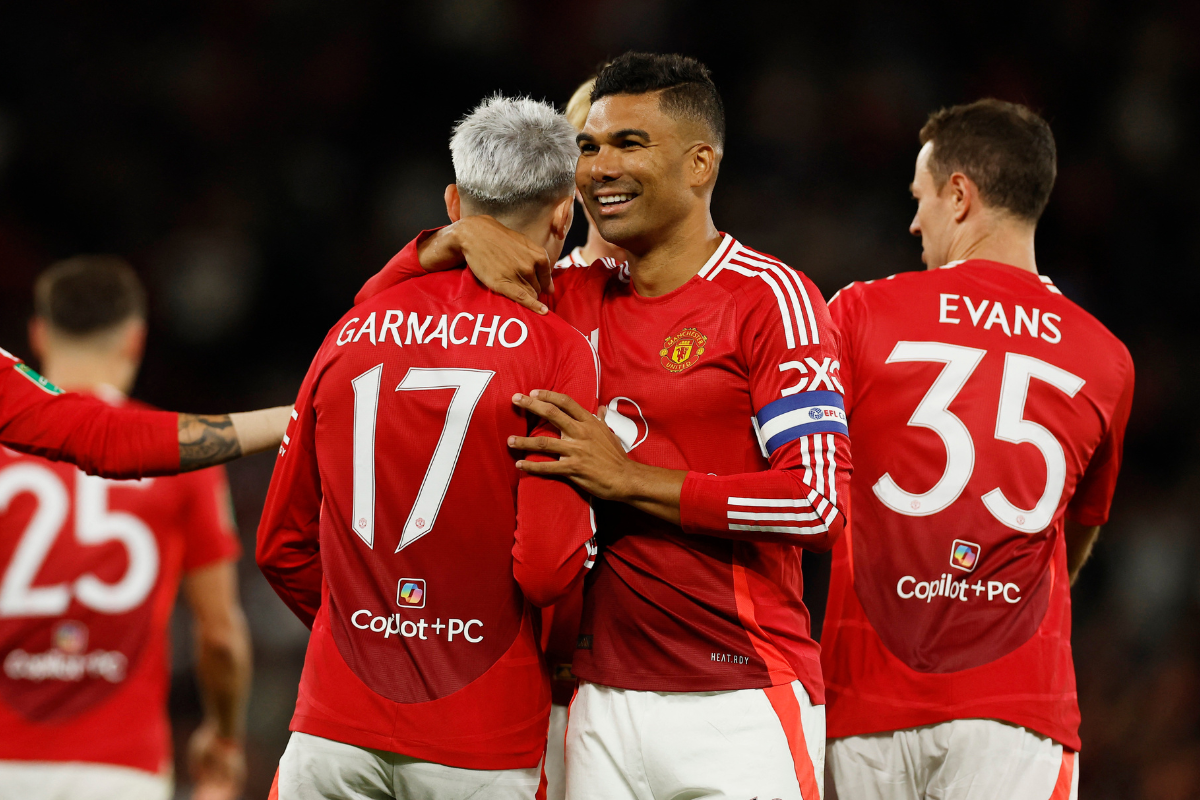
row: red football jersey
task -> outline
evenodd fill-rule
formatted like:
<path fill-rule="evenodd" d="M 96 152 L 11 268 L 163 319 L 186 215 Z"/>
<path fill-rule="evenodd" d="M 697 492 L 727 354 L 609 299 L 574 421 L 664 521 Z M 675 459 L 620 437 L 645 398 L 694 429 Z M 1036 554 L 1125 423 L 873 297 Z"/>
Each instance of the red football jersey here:
<path fill-rule="evenodd" d="M 169 679 L 168 627 L 181 574 L 220 561 L 235 559 L 239 552 L 224 470 L 216 468 L 170 478 L 115 481 L 86 475 L 73 466 L 0 450 L 0 760 L 93 762 L 120 765 L 157 773 L 171 766 L 171 736 L 166 707 Z"/>
<path fill-rule="evenodd" d="M 595 502 L 602 556 L 587 580 L 581 630 L 572 668 L 581 679 L 624 688 L 660 691 L 704 691 L 764 687 L 800 679 L 816 705 L 823 702 L 818 645 L 811 639 L 808 613 L 802 601 L 801 549 L 826 550 L 841 532 L 850 458 L 839 375 L 840 339 L 817 288 L 800 273 L 727 237 L 695 277 L 673 292 L 657 298 L 640 297 L 630 284 L 627 266 L 609 260 L 554 270 L 555 295 L 542 298 L 598 347 L 602 370 L 601 401 L 609 408 L 606 419 L 633 458 L 653 466 L 689 470 L 681 498 L 682 526 L 676 526 L 618 503 Z M 413 243 L 364 287 L 361 298 L 389 283 L 422 273 Z"/>
<path fill-rule="evenodd" d="M 178 414 L 156 410 L 112 407 L 97 399 L 83 394 L 62 392 L 5 350 L 0 349 L 0 444 L 22 452 L 77 464 L 86 472 L 116 479 L 179 473 Z"/>
<path fill-rule="evenodd" d="M 509 435 L 553 435 L 553 427 L 535 423 L 512 404 L 513 394 L 543 387 L 567 393 L 594 412 L 598 385 L 596 357 L 583 336 L 555 316 L 541 317 L 487 291 L 466 270 L 455 270 L 390 288 L 353 309 L 332 329 L 310 368 L 276 467 L 259 531 L 259 564 L 283 599 L 313 627 L 292 728 L 297 731 L 459 767 L 496 770 L 537 765 L 543 752 L 550 700 L 549 683 L 541 663 L 534 609 L 556 601 L 594 558 L 593 528 L 588 500 L 568 482 L 520 473 L 506 444 Z"/>
<path fill-rule="evenodd" d="M 835 737 L 915 727 L 960 718 L 996 718 L 1025 726 L 1078 750 L 1078 709 L 1070 644 L 1070 596 L 1063 525 L 1065 516 L 1088 526 L 1105 523 L 1115 484 L 1133 392 L 1133 364 L 1126 348 L 1093 317 L 1062 296 L 1048 278 L 1007 265 L 973 259 L 960 264 L 845 288 L 831 301 L 831 312 L 844 337 L 843 377 L 856 466 L 851 488 L 852 525 L 835 549 L 824 635 L 824 672 L 829 691 L 828 736 Z"/>

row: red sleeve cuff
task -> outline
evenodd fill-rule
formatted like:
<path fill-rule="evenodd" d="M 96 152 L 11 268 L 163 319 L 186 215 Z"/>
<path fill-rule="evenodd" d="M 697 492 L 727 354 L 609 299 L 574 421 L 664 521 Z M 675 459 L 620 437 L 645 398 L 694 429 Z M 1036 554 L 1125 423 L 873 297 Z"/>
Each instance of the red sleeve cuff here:
<path fill-rule="evenodd" d="M 682 530 L 690 534 L 706 534 L 716 530 L 727 530 L 727 496 L 716 485 L 716 476 L 689 471 L 683 484 L 680 500 L 680 517 Z"/>
<path fill-rule="evenodd" d="M 356 306 L 388 288 L 408 279 L 426 274 L 419 261 L 418 248 L 423 241 L 442 228 L 424 230 L 389 261 L 380 272 L 368 280 L 355 296 L 354 301 Z"/>

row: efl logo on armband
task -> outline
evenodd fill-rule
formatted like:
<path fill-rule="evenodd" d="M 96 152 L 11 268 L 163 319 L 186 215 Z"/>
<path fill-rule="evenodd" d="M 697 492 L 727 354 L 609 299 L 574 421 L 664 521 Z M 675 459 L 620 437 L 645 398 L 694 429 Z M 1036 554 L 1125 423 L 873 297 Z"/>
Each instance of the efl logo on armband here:
<path fill-rule="evenodd" d="M 804 436 L 822 433 L 837 433 L 848 435 L 843 396 L 839 393 L 827 391 L 809 391 L 795 394 L 767 404 L 755 417 L 760 440 L 768 455 L 784 444 Z"/>

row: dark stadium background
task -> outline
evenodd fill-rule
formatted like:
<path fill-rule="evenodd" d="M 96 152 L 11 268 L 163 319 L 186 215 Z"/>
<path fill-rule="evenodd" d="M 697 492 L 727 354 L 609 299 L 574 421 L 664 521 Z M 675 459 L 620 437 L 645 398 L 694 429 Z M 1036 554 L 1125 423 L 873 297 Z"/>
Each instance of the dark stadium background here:
<path fill-rule="evenodd" d="M 0 11 L 0 345 L 29 358 L 25 329 L 33 278 L 50 261 L 78 253 L 109 252 L 128 257 L 149 285 L 153 302 L 149 348 L 136 396 L 171 409 L 212 412 L 291 402 L 313 351 L 360 284 L 417 231 L 443 221 L 442 189 L 452 178 L 446 143 L 451 123 L 491 91 L 524 92 L 561 103 L 598 62 L 627 48 L 682 51 L 709 63 L 728 106 L 729 144 L 713 206 L 719 227 L 807 272 L 828 296 L 848 281 L 921 268 L 919 243 L 906 232 L 914 207 L 907 191 L 921 123 L 931 109 L 988 95 L 1029 103 L 1049 118 L 1059 144 L 1059 181 L 1038 237 L 1039 268 L 1127 343 L 1137 364 L 1137 391 L 1114 515 L 1075 593 L 1075 657 L 1083 716 L 1082 797 L 1179 799 L 1200 796 L 1200 583 L 1197 571 L 1197 507 L 1200 502 L 1196 379 L 1200 225 L 1197 112 L 1200 107 L 1200 4 L 1064 2 L 1013 3 L 739 2 L 708 6 L 667 0 L 584 2 L 457 0 L 431 3 L 228 0 L 167 3 L 5 3 Z M 263 797 L 286 739 L 306 634 L 271 592 L 248 556 L 241 564 L 242 586 L 255 640 L 256 668 L 249 726 L 250 798 Z M 273 459 L 262 455 L 230 466 L 245 550 L 249 553 Z M 199 717 L 182 615 L 171 704 L 179 746 Z M 818 624 L 823 606 L 825 561 L 813 558 L 807 593 Z"/>

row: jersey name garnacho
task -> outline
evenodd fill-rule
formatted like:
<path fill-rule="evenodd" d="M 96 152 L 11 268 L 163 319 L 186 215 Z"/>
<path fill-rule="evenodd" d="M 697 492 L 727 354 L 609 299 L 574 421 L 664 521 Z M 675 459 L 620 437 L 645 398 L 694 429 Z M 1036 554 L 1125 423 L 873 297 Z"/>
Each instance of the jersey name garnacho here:
<path fill-rule="evenodd" d="M 258 562 L 280 596 L 312 629 L 292 730 L 459 767 L 499 770 L 535 766 L 544 747 L 550 700 L 549 682 L 540 664 L 532 605 L 553 603 L 592 563 L 594 547 L 589 504 L 567 482 L 520 473 L 506 444 L 509 435 L 555 435 L 513 407 L 512 394 L 540 387 L 570 393 L 594 412 L 598 381 L 595 354 L 580 334 L 555 316 L 541 317 L 487 291 L 464 269 L 396 286 L 355 307 L 331 330 L 309 369 L 277 463 L 259 533 Z"/>

